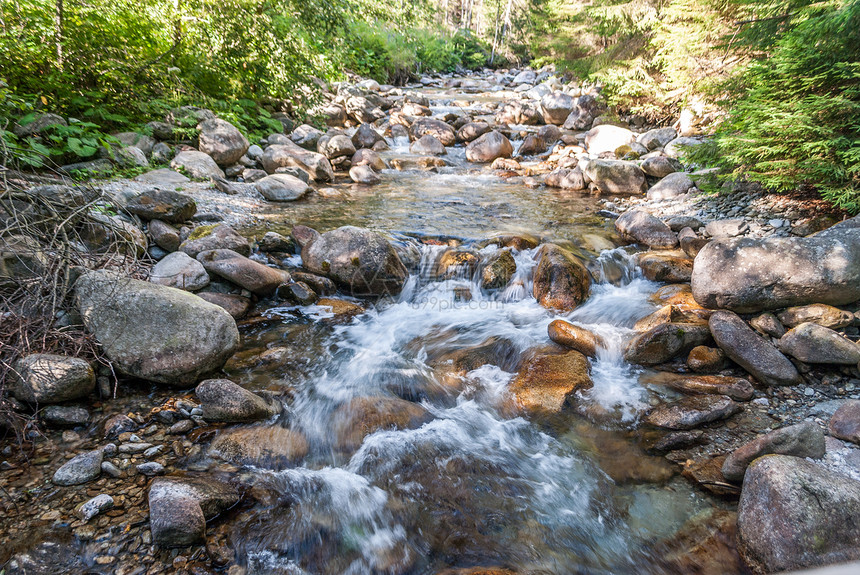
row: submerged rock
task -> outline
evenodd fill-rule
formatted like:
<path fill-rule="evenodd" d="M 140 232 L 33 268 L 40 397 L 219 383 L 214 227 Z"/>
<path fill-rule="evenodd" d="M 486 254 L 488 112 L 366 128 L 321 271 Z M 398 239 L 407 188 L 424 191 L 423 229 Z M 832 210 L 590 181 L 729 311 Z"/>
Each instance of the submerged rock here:
<path fill-rule="evenodd" d="M 61 466 L 53 475 L 52 482 L 57 485 L 64 486 L 69 486 L 87 483 L 99 477 L 101 473 L 101 466 L 103 459 L 103 455 L 102 450 L 98 449 L 78 455 Z"/>
<path fill-rule="evenodd" d="M 432 415 L 419 404 L 397 398 L 381 397 L 362 397 L 353 399 L 336 410 L 332 417 L 335 440 L 335 448 L 341 451 L 352 451 L 359 448 L 367 436 L 379 430 L 414 429 L 433 419 Z"/>
<path fill-rule="evenodd" d="M 245 427 L 222 431 L 210 444 L 209 454 L 236 465 L 251 465 L 274 469 L 282 468 L 286 465 L 292 464 L 306 456 L 308 452 L 308 442 L 301 433 L 278 426 L 269 427 Z"/>

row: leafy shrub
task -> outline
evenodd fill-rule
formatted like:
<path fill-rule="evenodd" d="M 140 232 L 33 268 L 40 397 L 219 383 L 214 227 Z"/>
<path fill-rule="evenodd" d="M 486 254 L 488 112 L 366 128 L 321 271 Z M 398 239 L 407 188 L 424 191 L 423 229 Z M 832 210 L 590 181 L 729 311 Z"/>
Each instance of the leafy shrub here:
<path fill-rule="evenodd" d="M 852 212 L 860 212 L 860 2 L 854 1 L 837 8 L 814 14 L 781 36 L 771 57 L 754 63 L 732 84 L 730 94 L 732 106 L 728 116 L 717 132 L 713 145 L 691 153 L 691 159 L 723 167 L 722 179 L 746 178 L 778 191 L 788 191 L 802 184 L 816 188 L 825 199 Z"/>

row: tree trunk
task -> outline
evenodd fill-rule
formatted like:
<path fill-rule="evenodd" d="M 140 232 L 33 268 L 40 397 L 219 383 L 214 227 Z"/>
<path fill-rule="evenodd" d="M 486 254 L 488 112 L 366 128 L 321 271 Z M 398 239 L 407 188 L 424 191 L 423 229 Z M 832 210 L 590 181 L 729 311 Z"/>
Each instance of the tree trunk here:
<path fill-rule="evenodd" d="M 54 24 L 55 22 L 55 47 L 57 63 L 58 67 L 62 70 L 64 64 L 63 43 L 63 33 L 64 7 L 63 0 L 56 0 L 55 7 Z"/>

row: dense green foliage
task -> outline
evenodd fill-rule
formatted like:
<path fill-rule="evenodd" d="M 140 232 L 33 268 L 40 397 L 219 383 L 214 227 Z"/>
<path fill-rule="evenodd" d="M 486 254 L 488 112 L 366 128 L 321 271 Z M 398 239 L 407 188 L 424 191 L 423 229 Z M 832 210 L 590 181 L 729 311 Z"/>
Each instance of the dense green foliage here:
<path fill-rule="evenodd" d="M 729 115 L 719 128 L 711 145 L 691 154 L 692 158 L 724 167 L 722 179 L 748 178 L 777 191 L 791 190 L 800 185 L 815 187 L 825 199 L 852 212 L 860 212 L 860 1 L 855 0 L 840 6 L 817 6 L 792 26 L 784 28 L 777 39 L 771 57 L 755 62 L 728 86 L 731 107 Z"/>
<path fill-rule="evenodd" d="M 82 3 L 59 0 L 16 0 L 0 4 L 0 78 L 4 83 L 0 98 L 0 135 L 18 159 L 29 165 L 40 165 L 45 156 L 68 161 L 92 158 L 109 140 L 105 133 L 123 129 L 139 129 L 146 122 L 162 118 L 171 107 L 188 104 L 210 108 L 253 138 L 281 127 L 271 114 L 281 111 L 300 115 L 314 104 L 318 95 L 313 78 L 342 79 L 346 70 L 388 82 L 404 81 L 418 73 L 484 65 L 490 55 L 487 46 L 467 31 L 449 32 L 436 25 L 432 2 L 389 3 L 378 0 L 155 0 L 143 3 L 132 0 L 90 0 Z M 67 127 L 53 127 L 42 137 L 16 138 L 10 129 L 16 121 L 27 122 L 40 108 L 76 119 Z"/>

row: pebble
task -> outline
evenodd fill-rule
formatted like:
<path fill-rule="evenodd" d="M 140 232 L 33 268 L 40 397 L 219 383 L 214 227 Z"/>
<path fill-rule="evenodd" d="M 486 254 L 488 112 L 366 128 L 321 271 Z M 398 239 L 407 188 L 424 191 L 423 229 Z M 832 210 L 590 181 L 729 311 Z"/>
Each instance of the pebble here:
<path fill-rule="evenodd" d="M 135 466 L 139 473 L 147 476 L 151 476 L 160 475 L 164 473 L 165 469 L 163 465 L 157 462 L 147 462 Z"/>
<path fill-rule="evenodd" d="M 807 387 L 804 391 L 804 395 L 808 397 L 814 396 L 815 394 L 815 390 L 811 388 Z"/>
<path fill-rule="evenodd" d="M 139 443 L 125 443 L 119 446 L 119 453 L 126 454 L 132 454 L 142 452 L 147 450 L 154 446 L 150 443 L 143 442 Z"/>
<path fill-rule="evenodd" d="M 109 495 L 104 493 L 94 497 L 81 505 L 78 511 L 78 516 L 85 522 L 87 522 L 94 517 L 99 514 L 114 506 L 114 499 Z"/>
<path fill-rule="evenodd" d="M 118 450 L 117 446 L 112 443 L 107 443 L 102 449 L 104 456 L 111 457 L 117 454 Z"/>
<path fill-rule="evenodd" d="M 114 478 L 118 478 L 122 475 L 122 471 L 118 467 L 112 463 L 108 461 L 104 461 L 101 465 L 101 470 L 106 474 Z"/>
<path fill-rule="evenodd" d="M 144 457 L 148 459 L 153 457 L 162 451 L 163 447 L 162 445 L 156 445 L 144 451 Z"/>
<path fill-rule="evenodd" d="M 194 428 L 194 422 L 188 419 L 177 422 L 168 429 L 168 434 L 184 434 L 190 431 Z"/>
<path fill-rule="evenodd" d="M 758 405 L 765 406 L 765 407 L 769 406 L 769 400 L 766 398 L 758 398 L 754 400 L 753 399 L 752 403 Z"/>
<path fill-rule="evenodd" d="M 62 441 L 66 443 L 72 443 L 80 440 L 80 436 L 77 432 L 71 431 L 64 431 L 62 434 Z"/>

